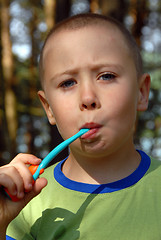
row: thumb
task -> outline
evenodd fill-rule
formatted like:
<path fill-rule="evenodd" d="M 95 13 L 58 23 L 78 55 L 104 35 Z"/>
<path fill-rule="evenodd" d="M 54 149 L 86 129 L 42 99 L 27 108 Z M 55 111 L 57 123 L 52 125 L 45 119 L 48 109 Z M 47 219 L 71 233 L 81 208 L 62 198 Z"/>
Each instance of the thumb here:
<path fill-rule="evenodd" d="M 40 193 L 45 186 L 46 188 L 47 182 L 48 181 L 44 178 L 38 178 L 35 182 L 33 186 L 33 189 L 29 192 L 24 194 L 26 195 L 24 197 L 22 203 L 23 204 L 25 205 L 23 207 L 29 202 L 36 196 L 39 194 L 40 194 Z"/>

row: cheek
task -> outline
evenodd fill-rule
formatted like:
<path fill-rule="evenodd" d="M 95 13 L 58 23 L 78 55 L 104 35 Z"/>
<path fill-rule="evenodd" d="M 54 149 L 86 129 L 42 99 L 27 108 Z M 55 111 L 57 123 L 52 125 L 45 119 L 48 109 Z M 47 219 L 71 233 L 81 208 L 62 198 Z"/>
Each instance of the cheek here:
<path fill-rule="evenodd" d="M 54 114 L 55 119 L 57 127 L 60 133 L 64 139 L 68 138 L 72 134 L 71 129 L 70 131 L 71 125 L 74 131 L 75 122 L 76 122 L 75 113 L 76 109 L 75 102 L 68 99 L 61 97 L 63 98 L 53 98 L 52 101 L 51 107 Z M 75 132 L 73 133 L 74 134 Z"/>
<path fill-rule="evenodd" d="M 115 94 L 115 98 L 111 99 L 110 110 L 112 113 L 113 119 L 117 121 L 117 120 L 123 125 L 126 127 L 125 125 L 134 124 L 134 123 L 136 119 L 137 100 L 137 94 L 134 94 L 135 88 L 133 91 L 128 89 L 123 89 L 122 92 L 120 90 L 119 92 Z"/>

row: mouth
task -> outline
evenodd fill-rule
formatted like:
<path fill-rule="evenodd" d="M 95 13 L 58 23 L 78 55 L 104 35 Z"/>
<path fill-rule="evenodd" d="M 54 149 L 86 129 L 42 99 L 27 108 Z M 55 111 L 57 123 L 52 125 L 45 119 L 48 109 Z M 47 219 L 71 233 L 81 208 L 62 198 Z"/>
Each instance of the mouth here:
<path fill-rule="evenodd" d="M 90 130 L 86 133 L 81 136 L 81 139 L 90 139 L 94 138 L 96 134 L 102 126 L 102 125 L 92 122 L 91 123 L 87 123 L 80 128 L 89 128 Z"/>

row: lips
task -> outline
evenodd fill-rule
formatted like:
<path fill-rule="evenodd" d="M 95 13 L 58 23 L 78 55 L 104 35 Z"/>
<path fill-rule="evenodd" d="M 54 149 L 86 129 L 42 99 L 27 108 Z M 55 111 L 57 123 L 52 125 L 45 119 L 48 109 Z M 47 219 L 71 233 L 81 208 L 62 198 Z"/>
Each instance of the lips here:
<path fill-rule="evenodd" d="M 92 122 L 91 123 L 87 123 L 80 128 L 89 128 L 90 130 L 86 133 L 81 136 L 82 139 L 90 139 L 94 138 L 96 134 L 101 127 L 102 125 Z"/>

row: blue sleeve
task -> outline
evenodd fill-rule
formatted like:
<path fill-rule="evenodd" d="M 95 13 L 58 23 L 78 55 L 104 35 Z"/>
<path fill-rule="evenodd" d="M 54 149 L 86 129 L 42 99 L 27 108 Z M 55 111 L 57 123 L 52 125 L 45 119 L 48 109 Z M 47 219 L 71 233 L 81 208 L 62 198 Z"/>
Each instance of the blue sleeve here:
<path fill-rule="evenodd" d="M 16 240 L 8 236 L 6 236 L 6 240 Z"/>

